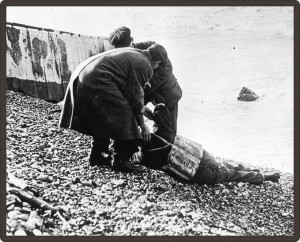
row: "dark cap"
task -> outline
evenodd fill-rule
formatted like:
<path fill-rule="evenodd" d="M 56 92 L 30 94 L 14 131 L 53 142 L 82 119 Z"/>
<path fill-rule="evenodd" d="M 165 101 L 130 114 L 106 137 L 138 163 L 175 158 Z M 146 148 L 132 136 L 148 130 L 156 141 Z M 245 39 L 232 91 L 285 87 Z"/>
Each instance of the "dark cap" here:
<path fill-rule="evenodd" d="M 115 30 L 110 34 L 108 39 L 111 44 L 117 48 L 126 47 L 127 47 L 130 45 L 131 41 L 131 33 L 130 29 L 124 26 L 120 27 Z"/>
<path fill-rule="evenodd" d="M 147 49 L 149 52 L 151 56 L 152 61 L 161 61 L 162 65 L 165 66 L 168 58 L 166 49 L 161 45 L 157 44 L 153 44 Z"/>

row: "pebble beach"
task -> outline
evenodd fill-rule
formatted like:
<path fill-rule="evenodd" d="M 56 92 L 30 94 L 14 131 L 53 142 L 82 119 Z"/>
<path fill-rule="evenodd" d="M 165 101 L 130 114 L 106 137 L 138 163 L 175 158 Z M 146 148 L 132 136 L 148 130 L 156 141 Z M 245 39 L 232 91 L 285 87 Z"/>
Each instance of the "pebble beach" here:
<path fill-rule="evenodd" d="M 162 235 L 189 236 L 290 236 L 294 235 L 294 179 L 292 174 L 265 167 L 257 167 L 266 172 L 280 171 L 281 178 L 278 183 L 266 182 L 262 185 L 254 185 L 240 182 L 236 183 L 232 182 L 211 186 L 181 183 L 160 171 L 151 170 L 147 168 L 140 174 L 128 174 L 114 171 L 107 166 L 90 168 L 87 160 L 91 138 L 70 130 L 58 130 L 58 123 L 60 112 L 59 105 L 7 90 L 6 123 L 6 157 L 6 236 L 24 235 L 33 236 L 95 236 L 99 235 L 120 236 L 134 235 L 141 236 L 158 236 Z M 31 200 L 23 196 L 17 195 L 23 190 Z M 42 206 L 32 200 L 45 202 Z M 225 159 L 217 156 L 219 160 Z"/>

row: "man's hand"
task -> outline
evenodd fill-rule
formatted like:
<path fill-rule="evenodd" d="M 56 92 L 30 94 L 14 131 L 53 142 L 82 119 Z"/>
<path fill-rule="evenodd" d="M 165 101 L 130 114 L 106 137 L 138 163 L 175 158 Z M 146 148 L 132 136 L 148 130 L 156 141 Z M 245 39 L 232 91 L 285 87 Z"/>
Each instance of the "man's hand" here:
<path fill-rule="evenodd" d="M 139 127 L 141 127 L 141 132 L 143 139 L 145 143 L 150 143 L 151 141 L 151 137 L 150 128 L 145 124 L 143 124 Z"/>
<path fill-rule="evenodd" d="M 145 106 L 144 112 L 143 113 L 148 119 L 153 120 L 154 120 L 154 115 L 152 111 L 149 107 Z"/>

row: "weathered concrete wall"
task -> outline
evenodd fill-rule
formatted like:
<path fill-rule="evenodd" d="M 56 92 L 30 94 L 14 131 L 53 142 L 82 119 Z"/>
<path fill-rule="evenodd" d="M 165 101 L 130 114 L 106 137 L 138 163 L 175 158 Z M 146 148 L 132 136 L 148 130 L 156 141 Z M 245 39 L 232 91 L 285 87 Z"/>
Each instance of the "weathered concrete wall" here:
<path fill-rule="evenodd" d="M 13 24 L 7 23 L 7 31 L 6 40 L 7 44 L 6 59 L 6 67 L 7 89 L 26 93 L 26 94 L 46 100 L 55 101 L 60 101 L 62 100 L 71 74 L 78 64 L 91 56 L 112 48 L 112 46 L 108 43 L 107 38 L 87 36 L 39 28 L 17 24 Z"/>

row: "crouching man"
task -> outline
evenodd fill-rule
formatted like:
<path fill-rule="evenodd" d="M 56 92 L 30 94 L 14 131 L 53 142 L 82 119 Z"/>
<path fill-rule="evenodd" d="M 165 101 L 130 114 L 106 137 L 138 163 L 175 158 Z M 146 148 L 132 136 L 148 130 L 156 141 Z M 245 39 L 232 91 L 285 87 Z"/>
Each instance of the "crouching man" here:
<path fill-rule="evenodd" d="M 89 160 L 90 166 L 109 165 L 116 169 L 128 172 L 137 172 L 141 169 L 130 162 L 131 157 L 137 149 L 142 140 L 146 143 L 150 141 L 150 130 L 144 122 L 143 115 L 145 109 L 144 104 L 144 93 L 143 89 L 153 75 L 153 69 L 157 68 L 161 60 L 151 55 L 156 51 L 139 50 L 131 48 L 124 48 L 107 51 L 91 57 L 80 64 L 73 72 L 65 94 L 64 103 L 58 127 L 72 129 L 83 134 L 89 135 L 93 137 L 92 145 Z M 109 145 L 110 139 L 114 139 L 114 156 L 112 160 L 106 158 L 105 154 L 109 154 Z"/>

